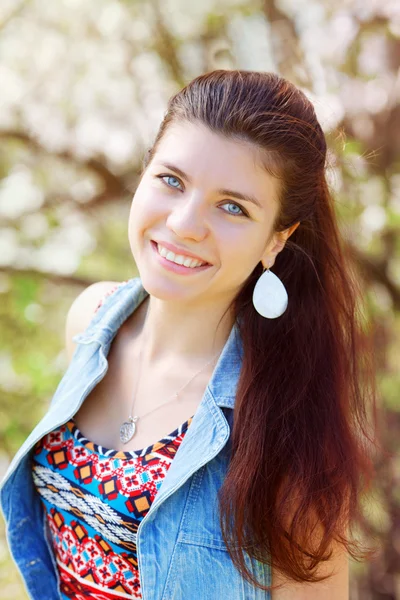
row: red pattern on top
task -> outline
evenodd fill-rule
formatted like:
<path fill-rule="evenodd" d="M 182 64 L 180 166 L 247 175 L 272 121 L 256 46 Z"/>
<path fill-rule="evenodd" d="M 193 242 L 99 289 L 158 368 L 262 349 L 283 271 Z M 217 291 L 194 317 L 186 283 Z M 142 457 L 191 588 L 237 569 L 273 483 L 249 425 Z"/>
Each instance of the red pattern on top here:
<path fill-rule="evenodd" d="M 148 512 L 174 458 L 191 422 L 192 417 L 165 438 L 146 448 L 130 452 L 106 449 L 86 439 L 76 426 L 73 419 L 44 436 L 35 446 L 32 458 L 32 471 L 34 484 L 42 502 L 44 509 L 60 578 L 61 599 L 109 600 L 138 599 L 142 598 L 136 547 L 136 535 L 139 524 Z"/>

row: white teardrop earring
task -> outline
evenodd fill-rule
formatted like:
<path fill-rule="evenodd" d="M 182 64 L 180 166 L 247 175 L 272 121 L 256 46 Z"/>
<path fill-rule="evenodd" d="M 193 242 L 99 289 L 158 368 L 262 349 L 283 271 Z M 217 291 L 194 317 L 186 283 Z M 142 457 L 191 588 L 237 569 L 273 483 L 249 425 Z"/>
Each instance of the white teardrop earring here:
<path fill-rule="evenodd" d="M 259 278 L 254 288 L 252 300 L 256 311 L 263 317 L 271 319 L 281 316 L 286 310 L 288 303 L 288 297 L 286 289 L 281 280 L 275 274 L 271 272 L 268 266 Z"/>

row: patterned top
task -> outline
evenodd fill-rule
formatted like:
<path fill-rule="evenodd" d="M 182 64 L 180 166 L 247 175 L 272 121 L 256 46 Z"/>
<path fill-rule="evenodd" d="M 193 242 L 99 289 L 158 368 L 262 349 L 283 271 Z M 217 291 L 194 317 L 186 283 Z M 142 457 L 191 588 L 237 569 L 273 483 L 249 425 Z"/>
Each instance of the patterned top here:
<path fill-rule="evenodd" d="M 138 526 L 148 511 L 192 420 L 193 416 L 174 431 L 161 440 L 143 449 L 127 452 L 108 449 L 89 441 L 78 429 L 73 419 L 44 436 L 35 446 L 32 453 L 32 474 L 35 487 L 40 496 L 47 520 L 49 538 L 52 544 L 61 582 L 61 598 L 108 600 L 142 598 L 139 578 L 136 547 L 136 538 Z"/>

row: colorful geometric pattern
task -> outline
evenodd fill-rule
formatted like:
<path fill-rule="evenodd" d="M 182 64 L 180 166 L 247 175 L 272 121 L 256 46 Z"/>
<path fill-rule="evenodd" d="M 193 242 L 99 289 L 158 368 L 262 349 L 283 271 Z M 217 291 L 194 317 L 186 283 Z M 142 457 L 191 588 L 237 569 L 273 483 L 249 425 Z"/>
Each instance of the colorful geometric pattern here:
<path fill-rule="evenodd" d="M 176 453 L 193 418 L 191 416 L 185 423 L 161 440 L 143 449 L 126 452 L 108 449 L 89 441 L 78 429 L 73 419 L 44 436 L 34 447 L 32 455 L 32 474 L 35 487 L 41 498 L 60 576 L 62 598 L 107 600 L 141 598 L 136 548 L 136 537 L 139 524 L 150 508 Z"/>

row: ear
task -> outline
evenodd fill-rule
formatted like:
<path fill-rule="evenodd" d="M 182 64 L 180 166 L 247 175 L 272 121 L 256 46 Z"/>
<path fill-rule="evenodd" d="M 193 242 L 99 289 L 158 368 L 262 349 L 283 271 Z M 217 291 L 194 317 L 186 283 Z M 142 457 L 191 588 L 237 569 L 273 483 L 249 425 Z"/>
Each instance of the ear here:
<path fill-rule="evenodd" d="M 283 249 L 288 238 L 297 228 L 301 224 L 298 222 L 290 227 L 282 231 L 274 233 L 270 242 L 267 247 L 261 260 L 265 268 L 270 268 L 274 264 L 277 254 Z"/>

